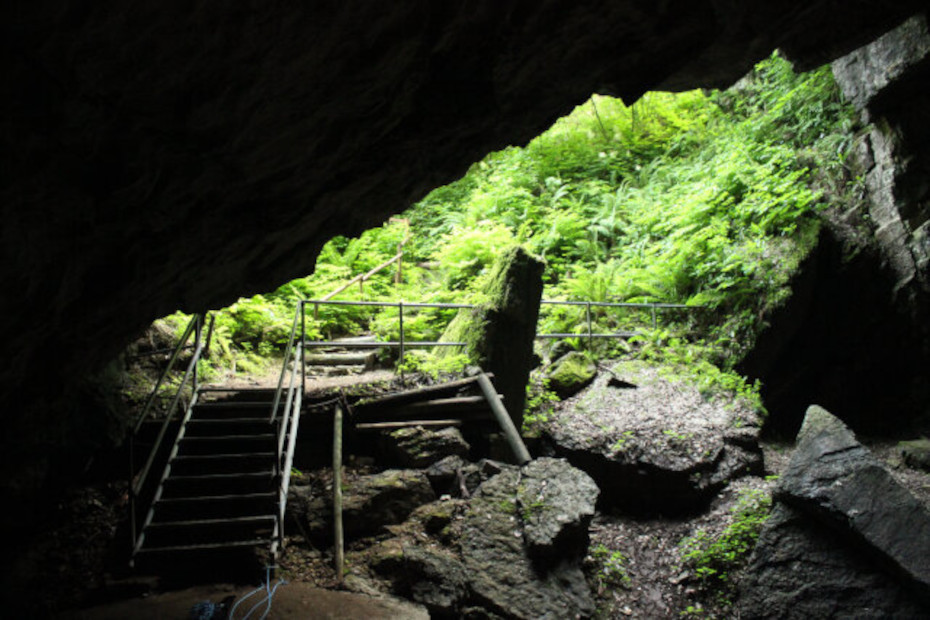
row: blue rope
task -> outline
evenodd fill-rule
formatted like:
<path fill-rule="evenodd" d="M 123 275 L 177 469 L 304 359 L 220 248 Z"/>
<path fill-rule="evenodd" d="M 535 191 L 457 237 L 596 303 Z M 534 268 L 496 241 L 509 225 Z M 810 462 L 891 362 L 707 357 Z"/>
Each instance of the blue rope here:
<path fill-rule="evenodd" d="M 263 584 L 237 601 L 230 611 L 228 618 L 234 620 L 234 613 L 240 604 L 262 590 L 265 590 L 266 596 L 251 607 L 249 610 L 240 620 L 247 620 L 256 609 L 264 603 L 266 606 L 265 610 L 259 620 L 264 620 L 270 612 L 271 608 L 272 599 L 279 586 L 288 584 L 287 581 L 279 578 L 273 589 L 270 583 L 270 566 L 266 566 L 266 578 Z"/>

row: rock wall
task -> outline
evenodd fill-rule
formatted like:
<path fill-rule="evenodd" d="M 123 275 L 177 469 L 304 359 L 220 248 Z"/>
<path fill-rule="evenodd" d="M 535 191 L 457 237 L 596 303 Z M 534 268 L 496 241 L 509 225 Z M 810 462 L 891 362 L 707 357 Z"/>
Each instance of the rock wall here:
<path fill-rule="evenodd" d="M 595 91 L 634 100 L 647 89 L 727 86 L 778 46 L 803 69 L 823 63 L 866 43 L 924 6 L 915 0 L 892 3 L 866 0 L 841 7 L 829 1 L 766 0 L 749 4 L 724 0 L 621 0 L 505 2 L 490 0 L 246 4 L 211 1 L 126 3 L 37 0 L 3 5 L 2 61 L 5 95 L 0 100 L 3 145 L 0 252 L 4 352 L 0 357 L 0 402 L 4 404 L 1 479 L 30 487 L 45 477 L 47 456 L 69 440 L 60 426 L 79 380 L 111 359 L 151 320 L 180 308 L 191 312 L 223 306 L 241 295 L 264 291 L 311 270 L 318 248 L 333 235 L 358 233 L 465 171 L 468 165 L 495 148 L 524 143 Z M 37 482 L 22 482 L 26 461 Z"/>
<path fill-rule="evenodd" d="M 763 395 L 771 414 L 767 430 L 786 437 L 797 433 L 805 407 L 815 401 L 829 407 L 861 433 L 894 435 L 906 430 L 930 432 L 930 386 L 926 370 L 930 365 L 930 216 L 930 130 L 924 114 L 930 105 L 930 34 L 926 15 L 917 15 L 870 44 L 833 62 L 833 72 L 844 94 L 860 111 L 864 126 L 846 159 L 850 183 L 861 191 L 840 213 L 828 213 L 818 247 L 804 264 L 794 284 L 792 299 L 771 317 L 770 327 L 741 365 L 742 371 L 763 381 Z"/>
<path fill-rule="evenodd" d="M 876 243 L 896 277 L 896 289 L 906 291 L 913 296 L 930 293 L 930 130 L 925 119 L 925 112 L 930 104 L 930 36 L 926 14 L 912 18 L 874 42 L 834 62 L 832 66 L 838 83 L 846 96 L 861 112 L 864 121 L 872 123 L 855 152 L 855 163 L 864 178 L 869 200 L 864 205 L 874 231 Z"/>

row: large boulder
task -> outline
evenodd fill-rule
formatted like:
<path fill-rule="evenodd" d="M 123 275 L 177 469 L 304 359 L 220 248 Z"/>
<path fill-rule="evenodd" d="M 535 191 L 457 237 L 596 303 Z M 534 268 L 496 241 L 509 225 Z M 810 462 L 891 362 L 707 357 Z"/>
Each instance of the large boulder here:
<path fill-rule="evenodd" d="M 892 575 L 877 569 L 871 555 L 863 550 L 850 545 L 848 539 L 832 528 L 817 521 L 799 510 L 778 501 L 761 533 L 750 561 L 739 582 L 739 610 L 743 618 L 775 618 L 805 620 L 812 618 L 922 618 L 925 605 Z"/>
<path fill-rule="evenodd" d="M 394 592 L 424 603 L 436 617 L 513 618 L 564 618 L 587 617 L 593 613 L 595 604 L 581 568 L 588 545 L 587 529 L 593 514 L 598 491 L 590 477 L 559 459 L 538 459 L 521 468 L 487 463 L 484 472 L 498 471 L 483 482 L 469 500 L 439 501 L 416 510 L 405 524 L 391 528 L 399 537 L 380 542 L 371 554 L 371 568 L 391 582 Z"/>
<path fill-rule="evenodd" d="M 528 464 L 523 470 L 523 478 L 518 488 L 517 507 L 522 517 L 524 538 L 530 552 L 535 555 L 550 557 L 555 556 L 570 557 L 573 551 L 587 548 L 589 540 L 588 529 L 595 510 L 599 489 L 592 479 L 582 471 L 575 468 L 562 459 L 540 458 Z"/>
<path fill-rule="evenodd" d="M 475 308 L 461 310 L 447 327 L 440 340 L 466 343 L 465 351 L 471 360 L 485 370 L 495 375 L 494 383 L 504 398 L 504 403 L 517 428 L 521 428 L 525 397 L 525 388 L 533 365 L 534 343 L 543 285 L 542 278 L 545 263 L 518 245 L 503 253 L 493 266 L 487 290 L 489 301 Z M 436 347 L 436 354 L 448 355 L 456 352 L 457 347 Z"/>
<path fill-rule="evenodd" d="M 391 455 L 398 459 L 402 467 L 425 468 L 447 457 L 453 456 L 464 457 L 468 454 L 470 447 L 457 428 L 451 427 L 435 430 L 418 427 L 398 429 L 385 435 L 384 440 Z"/>
<path fill-rule="evenodd" d="M 388 470 L 381 473 L 369 476 L 361 476 L 346 485 L 343 494 L 343 510 L 344 532 L 348 539 L 381 533 L 385 526 L 401 523 L 418 507 L 436 499 L 425 473 L 414 470 Z M 289 491 L 289 510 L 294 517 L 301 521 L 305 530 L 317 540 L 330 540 L 332 533 L 332 493 L 331 489 L 319 490 L 311 486 L 292 486 Z"/>
<path fill-rule="evenodd" d="M 464 516 L 460 543 L 463 563 L 470 577 L 470 587 L 476 600 L 492 612 L 510 618 L 569 618 L 590 616 L 594 610 L 594 602 L 580 565 L 587 546 L 567 551 L 560 557 L 551 557 L 546 564 L 536 563 L 526 544 L 526 524 L 519 504 L 521 477 L 520 469 L 508 468 L 481 485 Z M 531 516 L 528 521 L 540 530 L 548 528 L 541 520 L 554 518 L 561 511 L 540 511 L 537 518 Z M 561 473 L 575 480 L 576 476 L 565 470 Z"/>
<path fill-rule="evenodd" d="M 930 603 L 930 512 L 895 480 L 842 422 L 821 407 L 812 406 L 807 411 L 791 461 L 779 480 L 776 509 L 764 529 L 741 587 L 745 615 L 753 617 L 761 613 L 783 617 L 816 617 L 852 615 L 867 617 L 908 616 L 922 604 Z"/>
<path fill-rule="evenodd" d="M 601 375 L 585 392 L 564 403 L 562 414 L 545 423 L 544 433 L 551 441 L 556 453 L 591 475 L 601 489 L 601 502 L 606 507 L 615 507 L 634 513 L 682 513 L 696 510 L 705 504 L 729 481 L 743 475 L 762 472 L 761 452 L 758 446 L 759 418 L 749 406 L 705 398 L 696 387 L 684 378 L 666 378 L 658 368 L 626 362 L 617 366 L 611 376 Z"/>

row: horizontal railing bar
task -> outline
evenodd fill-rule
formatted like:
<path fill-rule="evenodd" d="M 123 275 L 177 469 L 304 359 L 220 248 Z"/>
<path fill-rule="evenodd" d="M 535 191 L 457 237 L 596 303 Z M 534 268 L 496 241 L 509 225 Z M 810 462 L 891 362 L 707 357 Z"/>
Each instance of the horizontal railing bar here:
<path fill-rule="evenodd" d="M 646 308 L 692 309 L 703 309 L 703 306 L 699 306 L 683 304 L 661 303 L 639 302 L 601 302 L 545 300 L 541 300 L 540 304 L 557 305 L 588 306 L 607 307 L 623 307 Z"/>
<path fill-rule="evenodd" d="M 544 339 L 567 338 L 575 337 L 582 338 L 614 338 L 633 337 L 643 334 L 640 332 L 618 332 L 614 333 L 594 333 L 590 334 L 586 333 L 564 333 L 538 334 L 534 337 L 537 339 Z"/>
<path fill-rule="evenodd" d="M 324 305 L 369 306 L 390 307 L 399 307 L 401 302 L 363 301 L 361 300 L 308 300 L 304 303 L 311 305 L 317 304 Z M 444 308 L 448 309 L 465 308 L 475 308 L 475 304 L 441 303 L 402 302 L 403 307 L 406 308 Z"/>
<path fill-rule="evenodd" d="M 668 303 L 634 302 L 614 302 L 541 300 L 540 304 L 553 305 L 589 306 L 604 307 L 658 308 L 671 309 L 705 309 L 704 306 Z M 350 300 L 307 300 L 306 304 L 359 306 L 399 307 L 402 302 Z M 475 304 L 416 302 L 403 302 L 403 308 L 444 308 L 448 309 L 465 308 L 476 308 Z"/>
<path fill-rule="evenodd" d="M 400 347 L 400 341 L 383 341 L 364 343 L 346 343 L 338 341 L 305 341 L 304 345 L 310 347 L 320 347 L 329 346 L 343 348 L 369 348 L 374 349 L 384 347 Z M 465 342 L 446 342 L 424 341 L 404 341 L 404 346 L 466 346 Z"/>

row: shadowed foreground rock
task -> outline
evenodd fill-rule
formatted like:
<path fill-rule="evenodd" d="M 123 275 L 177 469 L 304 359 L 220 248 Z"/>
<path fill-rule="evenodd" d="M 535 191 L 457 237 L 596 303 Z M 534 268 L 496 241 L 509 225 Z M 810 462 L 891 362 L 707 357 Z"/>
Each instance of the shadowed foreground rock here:
<path fill-rule="evenodd" d="M 402 528 L 414 536 L 380 543 L 374 553 L 373 568 L 391 581 L 394 592 L 427 606 L 436 617 L 517 618 L 521 619 L 586 617 L 594 613 L 594 601 L 580 565 L 588 547 L 587 530 L 594 513 L 598 490 L 590 478 L 561 459 L 542 458 L 522 468 L 504 465 L 499 473 L 484 481 L 470 500 L 452 503 L 456 516 L 433 537 L 437 530 L 423 515 L 436 515 L 435 505 L 415 514 Z"/>
<path fill-rule="evenodd" d="M 741 586 L 741 608 L 746 617 L 917 617 L 930 601 L 930 515 L 917 499 L 897 484 L 890 475 L 842 422 L 819 406 L 809 407 L 791 462 L 779 481 L 776 506 L 762 533 Z"/>

